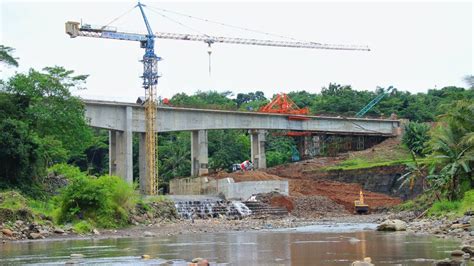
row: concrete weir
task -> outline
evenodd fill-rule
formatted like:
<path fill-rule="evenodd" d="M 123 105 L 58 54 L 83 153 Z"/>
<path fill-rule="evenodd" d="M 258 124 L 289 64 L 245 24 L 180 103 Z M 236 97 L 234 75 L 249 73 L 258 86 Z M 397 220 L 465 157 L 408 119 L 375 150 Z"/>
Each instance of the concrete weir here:
<path fill-rule="evenodd" d="M 395 120 L 314 116 L 307 116 L 251 112 L 200 109 L 159 106 L 157 112 L 157 132 L 191 131 L 191 146 L 192 176 L 199 176 L 208 174 L 208 131 L 216 129 L 240 129 L 249 130 L 251 141 L 251 152 L 250 157 L 256 168 L 266 168 L 265 145 L 267 130 L 309 131 L 315 134 L 332 134 L 393 137 L 400 134 L 400 120 Z M 144 107 L 139 104 L 107 101 L 84 100 L 86 111 L 85 115 L 91 127 L 109 130 L 109 173 L 123 177 L 128 182 L 133 182 L 132 139 L 133 132 L 140 134 L 139 157 L 140 188 L 144 191 L 147 186 L 145 175 L 145 150 L 144 142 L 145 124 Z"/>

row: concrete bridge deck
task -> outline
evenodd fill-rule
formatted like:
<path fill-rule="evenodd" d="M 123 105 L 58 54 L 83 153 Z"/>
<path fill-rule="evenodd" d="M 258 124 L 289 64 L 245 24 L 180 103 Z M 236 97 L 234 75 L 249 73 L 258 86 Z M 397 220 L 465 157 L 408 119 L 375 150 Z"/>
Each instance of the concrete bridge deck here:
<path fill-rule="evenodd" d="M 340 134 L 352 134 L 386 136 L 395 136 L 399 127 L 399 121 L 395 120 L 339 117 L 292 115 L 290 119 L 288 114 L 277 114 L 254 112 L 202 109 L 159 106 L 157 114 L 157 132 L 208 130 L 219 129 L 250 129 L 307 131 Z M 84 100 L 86 107 L 86 116 L 92 127 L 121 131 L 145 132 L 144 109 L 142 105 L 130 103 L 90 100 Z"/>

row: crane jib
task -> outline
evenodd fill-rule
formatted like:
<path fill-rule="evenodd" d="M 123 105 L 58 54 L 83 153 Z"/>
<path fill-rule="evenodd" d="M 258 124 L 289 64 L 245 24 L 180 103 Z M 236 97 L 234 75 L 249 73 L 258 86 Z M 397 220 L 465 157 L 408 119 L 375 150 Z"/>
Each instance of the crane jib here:
<path fill-rule="evenodd" d="M 116 39 L 134 41 L 146 41 L 146 36 L 139 34 L 128 33 L 112 32 L 104 31 L 101 33 L 101 37 L 105 38 Z"/>

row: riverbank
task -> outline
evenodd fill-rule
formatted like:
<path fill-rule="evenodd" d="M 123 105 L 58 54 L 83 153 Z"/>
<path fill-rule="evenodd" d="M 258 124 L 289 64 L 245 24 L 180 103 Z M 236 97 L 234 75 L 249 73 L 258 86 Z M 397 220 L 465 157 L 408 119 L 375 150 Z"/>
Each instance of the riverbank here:
<path fill-rule="evenodd" d="M 92 238 L 97 239 L 137 237 L 156 237 L 198 233 L 213 233 L 237 231 L 256 231 L 299 227 L 311 225 L 317 225 L 358 224 L 378 224 L 389 219 L 396 219 L 402 216 L 411 217 L 403 212 L 396 214 L 388 214 L 384 213 L 364 215 L 346 215 L 316 218 L 301 218 L 292 216 L 278 217 L 248 217 L 241 219 L 229 219 L 224 217 L 220 218 L 187 220 L 182 219 L 170 220 L 150 220 L 150 222 L 119 229 L 93 229 L 90 233 L 80 234 L 74 232 L 73 228 L 67 225 L 61 228 L 49 224 L 25 223 L 19 220 L 11 226 L 0 225 L 0 238 L 3 242 L 8 241 L 24 241 L 78 239 L 87 239 Z M 406 233 L 416 235 L 430 235 L 440 238 L 449 238 L 458 239 L 469 245 L 474 245 L 474 216 L 467 215 L 457 219 L 440 218 L 432 219 L 407 219 Z"/>
<path fill-rule="evenodd" d="M 248 217 L 241 219 L 213 218 L 214 219 L 177 220 L 155 221 L 119 229 L 95 229 L 86 234 L 78 234 L 73 231 L 72 227 L 57 228 L 46 225 L 16 223 L 13 229 L 8 229 L 13 233 L 10 235 L 3 233 L 0 234 L 0 238 L 4 241 L 23 241 L 21 242 L 44 240 L 51 241 L 69 239 L 88 239 L 92 238 L 97 239 L 137 237 L 156 237 L 169 236 L 183 234 L 206 233 L 215 233 L 237 231 L 258 231 L 276 229 L 301 227 L 311 225 L 334 225 L 342 223 L 361 224 L 371 223 L 376 224 L 384 219 L 384 214 L 372 214 L 368 215 L 348 215 L 333 217 L 326 217 L 317 219 L 311 218 L 298 218 L 293 216 L 277 217 Z M 0 226 L 0 232 L 8 228 Z"/>

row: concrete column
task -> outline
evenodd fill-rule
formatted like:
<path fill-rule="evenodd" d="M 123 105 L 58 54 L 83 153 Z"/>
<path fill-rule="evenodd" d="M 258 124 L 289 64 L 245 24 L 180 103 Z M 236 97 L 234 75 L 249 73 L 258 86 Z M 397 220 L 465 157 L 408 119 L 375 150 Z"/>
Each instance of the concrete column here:
<path fill-rule="evenodd" d="M 148 181 L 146 177 L 146 169 L 147 171 L 146 164 L 146 139 L 145 141 L 146 134 L 144 133 L 138 133 L 139 135 L 139 156 L 138 160 L 139 168 L 139 178 L 140 190 L 142 194 L 145 194 L 147 190 L 148 185 L 149 187 Z"/>
<path fill-rule="evenodd" d="M 208 174 L 208 134 L 207 130 L 199 130 L 197 131 L 192 131 L 191 136 L 191 176 L 200 176 Z"/>
<path fill-rule="evenodd" d="M 117 161 L 116 144 L 116 131 L 112 130 L 110 130 L 109 133 L 109 175 L 117 175 L 117 170 L 116 165 Z"/>
<path fill-rule="evenodd" d="M 126 107 L 125 124 L 125 131 L 110 131 L 109 136 L 109 173 L 112 175 L 116 175 L 122 177 L 125 181 L 129 183 L 133 183 L 133 164 L 132 141 L 132 107 Z"/>
<path fill-rule="evenodd" d="M 253 163 L 255 168 L 258 169 L 262 169 L 266 168 L 265 142 L 267 140 L 265 139 L 266 131 L 264 130 L 250 130 L 249 133 L 250 133 L 251 143 L 251 160 Z"/>

